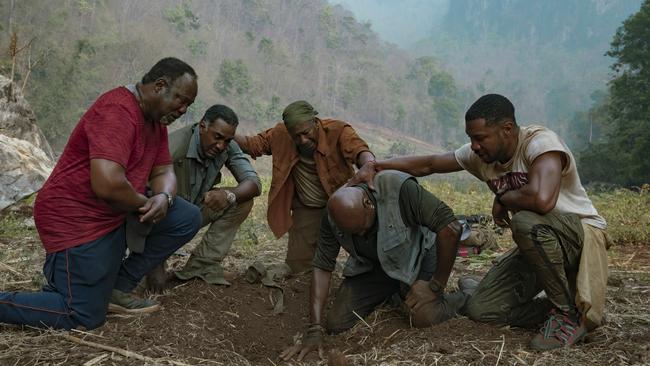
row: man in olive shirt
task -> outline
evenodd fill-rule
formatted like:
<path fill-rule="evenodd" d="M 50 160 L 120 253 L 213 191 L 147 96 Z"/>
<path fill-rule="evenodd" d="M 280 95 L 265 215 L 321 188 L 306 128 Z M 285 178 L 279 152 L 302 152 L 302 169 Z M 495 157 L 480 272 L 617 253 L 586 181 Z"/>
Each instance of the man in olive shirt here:
<path fill-rule="evenodd" d="M 444 292 L 455 258 L 461 227 L 450 208 L 432 194 L 421 187 L 412 176 L 402 172 L 388 170 L 377 174 L 374 183 L 376 191 L 370 191 L 366 185 L 344 187 L 336 191 L 329 200 L 327 206 L 328 215 L 323 216 L 318 244 L 314 258 L 310 303 L 310 324 L 302 339 L 302 343 L 286 349 L 281 356 L 285 361 L 297 354 L 300 361 L 310 350 L 322 349 L 322 337 L 325 329 L 332 333 L 342 332 L 352 327 L 360 318 L 368 315 L 379 305 L 395 294 L 403 295 L 409 287 L 405 302 L 411 312 L 414 327 L 424 327 L 442 322 L 454 316 L 458 308 L 463 305 L 466 295 L 459 292 L 445 297 Z M 338 291 L 324 327 L 322 319 L 332 273 L 341 247 L 345 249 L 350 255 L 343 272 L 345 277 Z"/>
<path fill-rule="evenodd" d="M 185 127 L 169 135 L 170 149 L 173 159 L 174 171 L 177 177 L 178 195 L 199 207 L 202 214 L 202 226 L 210 225 L 198 246 L 194 250 L 184 268 L 175 274 L 180 280 L 188 280 L 196 277 L 215 285 L 231 285 L 224 277 L 221 262 L 228 252 L 239 227 L 251 211 L 253 204 L 253 198 L 261 193 L 261 182 L 256 172 L 237 144 L 233 139 L 238 125 L 238 117 L 232 109 L 223 105 L 214 105 L 207 110 L 199 123 Z M 160 267 L 150 273 L 149 284 L 153 290 L 161 290 L 164 286 L 164 269 Z M 222 177 L 221 170 L 225 165 L 239 183 L 233 187 L 217 187 Z"/>

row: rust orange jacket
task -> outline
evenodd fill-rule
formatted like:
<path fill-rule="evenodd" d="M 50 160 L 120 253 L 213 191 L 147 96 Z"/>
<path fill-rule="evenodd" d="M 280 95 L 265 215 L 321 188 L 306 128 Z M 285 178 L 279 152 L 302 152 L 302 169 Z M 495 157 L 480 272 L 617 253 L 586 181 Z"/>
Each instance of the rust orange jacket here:
<path fill-rule="evenodd" d="M 254 136 L 245 136 L 238 140 L 243 151 L 254 158 L 264 155 L 272 155 L 272 179 L 268 199 L 267 221 L 274 235 L 279 238 L 287 232 L 293 223 L 290 210 L 294 193 L 294 182 L 291 178 L 292 169 L 299 160 L 298 151 L 283 122 Z M 370 150 L 365 141 L 361 139 L 350 125 L 343 121 L 328 119 L 321 120 L 316 117 L 317 141 L 317 146 L 314 158 L 321 184 L 328 196 L 350 179 L 354 173 L 353 165 L 357 160 L 358 155 L 362 152 Z"/>

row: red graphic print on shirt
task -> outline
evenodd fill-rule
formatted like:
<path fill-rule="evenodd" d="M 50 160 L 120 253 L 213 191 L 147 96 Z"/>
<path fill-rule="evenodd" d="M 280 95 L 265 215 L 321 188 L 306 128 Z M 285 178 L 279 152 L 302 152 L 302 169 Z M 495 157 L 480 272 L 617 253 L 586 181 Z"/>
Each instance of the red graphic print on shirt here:
<path fill-rule="evenodd" d="M 525 172 L 509 172 L 495 179 L 489 180 L 488 185 L 493 192 L 499 194 L 512 190 L 517 190 L 519 189 L 528 183 L 528 174 Z"/>

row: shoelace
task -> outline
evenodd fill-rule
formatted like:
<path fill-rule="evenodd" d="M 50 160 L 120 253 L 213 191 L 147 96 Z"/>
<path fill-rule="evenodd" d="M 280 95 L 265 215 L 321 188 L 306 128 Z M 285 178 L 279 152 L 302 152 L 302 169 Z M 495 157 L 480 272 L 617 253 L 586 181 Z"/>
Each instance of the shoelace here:
<path fill-rule="evenodd" d="M 556 331 L 556 329 L 558 325 L 558 317 L 554 309 L 552 310 L 551 310 L 549 318 L 547 320 L 541 330 L 541 334 L 542 333 L 544 338 L 549 338 L 553 336 Z"/>
<path fill-rule="evenodd" d="M 567 315 L 563 315 L 558 321 L 559 326 L 554 335 L 558 339 L 562 341 L 566 344 L 572 342 L 574 339 L 576 334 L 576 330 L 579 326 L 579 324 L 574 323 Z"/>
<path fill-rule="evenodd" d="M 579 325 L 571 320 L 568 315 L 569 314 L 557 313 L 554 308 L 550 313 L 549 317 L 542 328 L 541 332 L 544 338 L 555 338 L 566 344 L 571 342 L 575 339 L 576 332 L 575 332 Z"/>

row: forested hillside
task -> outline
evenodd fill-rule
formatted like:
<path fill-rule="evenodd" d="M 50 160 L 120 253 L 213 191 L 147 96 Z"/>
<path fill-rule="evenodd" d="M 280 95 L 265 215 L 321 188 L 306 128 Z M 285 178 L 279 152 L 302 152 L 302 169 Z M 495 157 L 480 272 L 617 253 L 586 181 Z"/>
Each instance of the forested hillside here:
<path fill-rule="evenodd" d="M 258 127 L 269 126 L 280 119 L 281 111 L 286 104 L 298 99 L 306 99 L 312 102 L 321 115 L 366 122 L 399 130 L 433 143 L 452 144 L 461 130 L 463 101 L 453 79 L 429 58 L 412 59 L 399 49 L 380 40 L 367 24 L 358 23 L 351 14 L 340 6 L 332 6 L 323 0 L 244 0 L 238 1 L 74 0 L 56 1 L 34 0 L 0 2 L 1 38 L 0 73 L 10 75 L 21 86 L 36 112 L 39 123 L 55 146 L 60 148 L 82 113 L 99 94 L 115 86 L 135 81 L 159 58 L 171 55 L 187 60 L 199 73 L 199 95 L 185 121 L 195 121 L 206 107 L 217 102 L 232 105 L 243 119 L 255 122 Z"/>
<path fill-rule="evenodd" d="M 435 55 L 461 84 L 475 95 L 493 91 L 510 96 L 518 109 L 517 114 L 524 123 L 535 122 L 545 124 L 556 130 L 575 147 L 590 138 L 594 131 L 572 123 L 575 111 L 586 109 L 601 97 L 596 91 L 604 90 L 611 75 L 609 68 L 614 59 L 605 56 L 614 33 L 624 20 L 639 9 L 642 0 L 546 0 L 542 1 L 520 0 L 449 0 L 446 15 L 435 25 L 430 37 L 419 42 L 413 48 L 419 54 Z"/>

